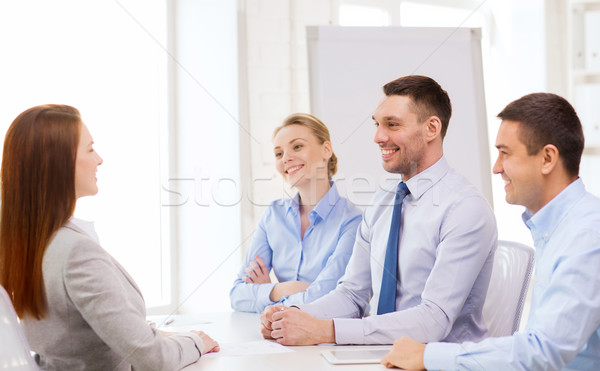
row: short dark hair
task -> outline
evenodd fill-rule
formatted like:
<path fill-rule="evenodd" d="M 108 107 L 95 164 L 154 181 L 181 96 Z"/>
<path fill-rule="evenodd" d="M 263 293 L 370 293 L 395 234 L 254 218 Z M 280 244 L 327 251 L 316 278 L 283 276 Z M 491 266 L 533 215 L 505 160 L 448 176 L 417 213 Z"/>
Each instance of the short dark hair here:
<path fill-rule="evenodd" d="M 526 147 L 529 155 L 533 155 L 539 152 L 545 145 L 550 144 L 556 146 L 563 161 L 565 170 L 572 176 L 578 176 L 580 162 L 584 146 L 584 138 L 582 126 L 575 110 L 567 100 L 557 95 L 549 93 L 533 93 L 516 100 L 507 105 L 497 116 L 503 120 L 515 121 L 520 123 L 520 130 L 519 139 Z"/>
<path fill-rule="evenodd" d="M 384 85 L 383 90 L 386 96 L 395 95 L 406 96 L 410 97 L 413 103 L 411 109 L 417 116 L 419 121 L 422 122 L 431 116 L 436 116 L 440 119 L 442 126 L 441 134 L 443 139 L 445 137 L 452 111 L 451 102 L 447 92 L 434 80 L 427 76 L 415 75 L 409 75 L 394 80 Z"/>

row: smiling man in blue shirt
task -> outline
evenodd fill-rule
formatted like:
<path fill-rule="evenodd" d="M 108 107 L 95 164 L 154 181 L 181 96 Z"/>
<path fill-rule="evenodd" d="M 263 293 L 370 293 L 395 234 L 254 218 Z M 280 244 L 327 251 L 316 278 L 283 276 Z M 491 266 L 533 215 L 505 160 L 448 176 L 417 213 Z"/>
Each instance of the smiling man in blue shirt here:
<path fill-rule="evenodd" d="M 408 338 L 397 340 L 393 349 L 381 362 L 389 367 L 418 368 L 453 370 L 600 370 L 600 200 L 587 192 L 578 174 L 580 161 L 584 145 L 582 126 L 572 106 L 560 96 L 544 93 L 526 95 L 510 104 L 497 116 L 502 120 L 496 142 L 499 154 L 493 170 L 505 181 L 506 202 L 526 206 L 522 218 L 532 235 L 536 249 L 536 266 L 530 315 L 525 330 L 508 337 L 490 338 L 478 343 L 446 344 L 442 343 L 422 344 Z"/>

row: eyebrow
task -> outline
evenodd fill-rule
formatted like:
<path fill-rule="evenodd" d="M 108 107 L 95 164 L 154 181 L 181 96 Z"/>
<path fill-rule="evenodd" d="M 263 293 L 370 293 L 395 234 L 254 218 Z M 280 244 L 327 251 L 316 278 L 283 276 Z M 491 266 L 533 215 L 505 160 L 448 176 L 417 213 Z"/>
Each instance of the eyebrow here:
<path fill-rule="evenodd" d="M 393 121 L 391 120 L 398 121 L 403 121 L 400 117 L 391 115 L 393 116 L 387 116 L 383 117 L 382 121 Z M 372 119 L 375 121 L 377 121 L 373 114 Z"/>
<path fill-rule="evenodd" d="M 291 140 L 287 143 L 290 144 L 298 140 L 305 141 L 307 140 L 303 138 L 295 138 Z M 276 149 L 280 148 L 280 146 L 276 146 L 276 147 L 273 148 Z"/>
<path fill-rule="evenodd" d="M 507 149 L 508 147 L 506 145 L 502 144 L 497 144 L 499 145 L 495 145 L 495 146 L 498 150 L 503 149 Z"/>

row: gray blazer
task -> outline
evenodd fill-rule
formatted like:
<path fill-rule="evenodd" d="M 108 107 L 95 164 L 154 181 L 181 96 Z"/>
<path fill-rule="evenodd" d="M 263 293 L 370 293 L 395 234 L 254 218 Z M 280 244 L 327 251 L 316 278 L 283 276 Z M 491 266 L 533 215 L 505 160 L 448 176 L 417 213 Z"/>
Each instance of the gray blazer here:
<path fill-rule="evenodd" d="M 22 322 L 25 333 L 33 351 L 38 354 L 41 368 L 51 370 L 153 370 L 178 370 L 198 360 L 204 350 L 200 337 L 192 333 L 183 333 L 165 337 L 146 322 L 145 304 L 139 288 L 123 267 L 94 240 L 73 223 L 69 222 L 58 231 L 48 247 L 43 260 L 43 273 L 47 305 L 47 315 L 40 321 L 27 316 Z"/>

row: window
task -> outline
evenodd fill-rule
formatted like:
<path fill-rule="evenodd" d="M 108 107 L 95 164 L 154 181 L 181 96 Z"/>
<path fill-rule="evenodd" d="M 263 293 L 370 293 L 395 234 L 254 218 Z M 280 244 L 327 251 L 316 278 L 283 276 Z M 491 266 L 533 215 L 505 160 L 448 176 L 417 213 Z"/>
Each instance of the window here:
<path fill-rule="evenodd" d="M 10 123 L 23 110 L 36 105 L 48 103 L 68 104 L 78 108 L 95 141 L 95 147 L 105 161 L 98 171 L 99 195 L 82 199 L 78 202 L 76 216 L 95 221 L 102 246 L 122 264 L 138 283 L 149 307 L 169 305 L 171 300 L 170 251 L 166 226 L 168 208 L 161 208 L 161 180 L 167 164 L 166 112 L 167 108 L 166 75 L 167 55 L 161 47 L 166 41 L 166 18 L 165 2 L 160 0 L 104 2 L 84 2 L 73 0 L 57 0 L 50 2 L 41 0 L 2 2 L 0 6 L 0 41 L 4 55 L 0 62 L 0 125 L 3 136 Z"/>
<path fill-rule="evenodd" d="M 387 26 L 391 25 L 391 19 L 390 14 L 387 10 L 377 7 L 360 5 L 346 4 L 341 4 L 339 11 L 339 24 L 342 26 Z"/>
<path fill-rule="evenodd" d="M 458 7 L 434 5 L 407 1 L 403 1 L 400 6 L 400 21 L 402 26 L 413 27 L 484 27 L 484 22 L 481 12 L 477 12 L 477 10 L 470 7 Z"/>

